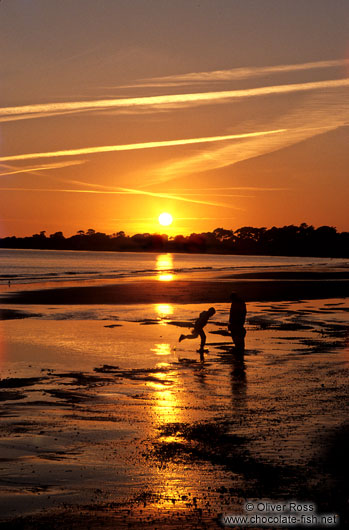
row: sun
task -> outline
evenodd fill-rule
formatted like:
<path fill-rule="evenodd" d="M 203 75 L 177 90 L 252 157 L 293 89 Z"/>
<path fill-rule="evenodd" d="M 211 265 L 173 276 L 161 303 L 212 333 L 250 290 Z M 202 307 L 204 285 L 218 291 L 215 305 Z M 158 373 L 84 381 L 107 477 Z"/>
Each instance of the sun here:
<path fill-rule="evenodd" d="M 168 226 L 172 224 L 173 220 L 173 218 L 171 214 L 164 212 L 160 214 L 158 219 L 160 224 L 163 226 Z"/>

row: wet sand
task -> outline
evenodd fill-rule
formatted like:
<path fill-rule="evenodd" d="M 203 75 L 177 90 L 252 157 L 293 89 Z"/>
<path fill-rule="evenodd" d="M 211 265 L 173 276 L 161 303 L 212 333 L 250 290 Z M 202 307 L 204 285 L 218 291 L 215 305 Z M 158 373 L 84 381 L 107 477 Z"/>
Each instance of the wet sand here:
<path fill-rule="evenodd" d="M 302 279 L 279 279 L 273 276 L 266 279 L 255 278 L 246 280 L 234 279 L 209 280 L 202 281 L 198 280 L 186 281 L 181 280 L 169 281 L 137 281 L 131 282 L 121 281 L 117 284 L 98 285 L 43 289 L 38 289 L 32 286 L 32 290 L 19 291 L 3 293 L 0 300 L 4 304 L 26 304 L 35 305 L 52 304 L 140 304 L 163 303 L 179 303 L 183 304 L 227 302 L 231 291 L 237 291 L 247 302 L 256 301 L 274 301 L 349 297 L 349 279 L 319 279 L 316 274 L 310 279 L 307 275 Z"/>
<path fill-rule="evenodd" d="M 9 304 L 4 308 L 8 319 L 1 323 L 1 353 L 0 410 L 2 426 L 0 442 L 0 526 L 15 528 L 220 528 L 222 515 L 244 514 L 243 505 L 247 499 L 267 499 L 272 502 L 295 500 L 317 504 L 317 514 L 338 513 L 344 528 L 347 520 L 348 482 L 345 464 L 349 438 L 347 381 L 349 376 L 347 302 L 344 298 L 312 300 L 299 299 L 289 291 L 289 301 L 248 302 L 246 353 L 243 359 L 234 353 L 226 328 L 229 306 L 214 298 L 217 313 L 207 327 L 208 354 L 200 361 L 195 340 L 178 343 L 178 336 L 210 302 L 184 305 L 154 296 L 152 303 L 140 306 L 122 305 L 113 292 L 111 306 L 87 305 L 74 295 L 81 305 L 60 305 L 59 301 L 33 306 Z M 221 295 L 217 285 L 230 286 L 230 282 L 216 282 L 216 297 Z M 161 285 L 158 292 L 174 292 Z M 11 311 L 20 313 L 20 318 L 11 318 Z"/>

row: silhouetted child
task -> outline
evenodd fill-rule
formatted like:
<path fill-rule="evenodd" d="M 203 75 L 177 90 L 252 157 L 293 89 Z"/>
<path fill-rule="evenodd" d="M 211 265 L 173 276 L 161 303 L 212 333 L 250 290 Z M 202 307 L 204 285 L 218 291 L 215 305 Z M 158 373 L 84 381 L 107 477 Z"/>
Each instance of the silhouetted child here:
<path fill-rule="evenodd" d="M 204 327 L 207 323 L 209 318 L 215 314 L 215 308 L 211 307 L 206 311 L 201 312 L 198 319 L 195 321 L 194 326 L 192 331 L 190 335 L 185 335 L 181 334 L 179 338 L 179 342 L 185 339 L 196 339 L 200 334 L 201 340 L 200 349 L 198 350 L 201 354 L 204 350 L 204 348 L 206 341 L 206 336 L 203 330 Z"/>

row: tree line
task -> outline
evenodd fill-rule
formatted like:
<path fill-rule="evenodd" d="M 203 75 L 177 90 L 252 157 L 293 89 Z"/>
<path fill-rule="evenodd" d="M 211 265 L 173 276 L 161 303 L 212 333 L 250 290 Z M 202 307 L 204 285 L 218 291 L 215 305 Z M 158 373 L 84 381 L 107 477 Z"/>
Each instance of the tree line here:
<path fill-rule="evenodd" d="M 265 255 L 337 257 L 349 257 L 349 232 L 338 232 L 335 227 L 321 226 L 317 228 L 302 222 L 299 226 L 291 225 L 280 227 L 265 228 L 243 227 L 236 230 L 217 228 L 211 232 L 193 233 L 187 236 L 179 235 L 170 238 L 165 234 L 155 234 L 143 233 L 130 236 L 121 231 L 108 235 L 90 228 L 86 231 L 80 230 L 74 235 L 66 238 L 61 230 L 47 236 L 45 231 L 26 237 L 11 236 L 0 239 L 0 248 L 100 251 L 129 251 L 204 253 L 221 253 Z"/>

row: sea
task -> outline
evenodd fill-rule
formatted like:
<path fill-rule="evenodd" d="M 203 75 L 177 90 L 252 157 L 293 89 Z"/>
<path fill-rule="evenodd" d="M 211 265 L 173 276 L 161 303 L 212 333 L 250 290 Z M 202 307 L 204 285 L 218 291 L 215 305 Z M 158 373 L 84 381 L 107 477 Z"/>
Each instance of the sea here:
<path fill-rule="evenodd" d="M 161 280 L 186 279 L 199 279 L 213 277 L 223 277 L 230 274 L 241 273 L 250 273 L 268 270 L 281 270 L 285 269 L 306 270 L 313 269 L 319 271 L 343 270 L 349 268 L 349 260 L 338 258 L 271 256 L 199 254 L 179 254 L 134 252 L 105 252 L 5 249 L 0 249 L 0 285 L 17 285 L 68 282 L 115 280 L 134 280 L 146 278 L 156 278 Z"/>

